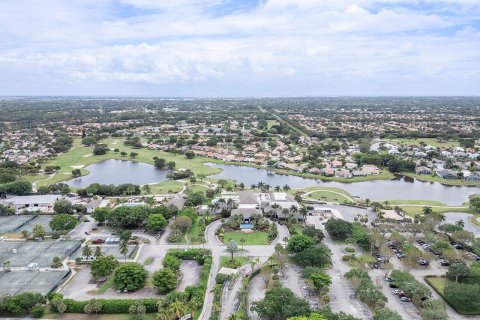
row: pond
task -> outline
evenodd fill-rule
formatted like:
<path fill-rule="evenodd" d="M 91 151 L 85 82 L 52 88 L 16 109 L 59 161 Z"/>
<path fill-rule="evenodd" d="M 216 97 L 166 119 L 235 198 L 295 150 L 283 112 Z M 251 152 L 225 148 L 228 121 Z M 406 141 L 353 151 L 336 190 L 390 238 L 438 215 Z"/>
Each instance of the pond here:
<path fill-rule="evenodd" d="M 268 184 L 273 187 L 287 185 L 293 188 L 302 188 L 310 186 L 319 186 L 340 188 L 345 190 L 354 196 L 382 201 L 387 200 L 432 200 L 451 205 L 459 205 L 467 201 L 470 194 L 480 194 L 480 187 L 454 186 L 448 186 L 435 182 L 425 182 L 406 177 L 400 177 L 390 180 L 380 180 L 348 183 L 306 178 L 290 175 L 271 174 L 268 170 L 242 166 L 208 163 L 209 166 L 222 169 L 221 173 L 209 177 L 219 179 L 219 178 L 236 180 L 238 184 L 243 182 L 247 188 L 261 181 Z"/>
<path fill-rule="evenodd" d="M 167 170 L 161 170 L 152 165 L 144 163 L 124 160 L 117 160 L 111 159 L 92 164 L 85 168 L 90 172 L 88 175 L 72 179 L 66 182 L 69 186 L 77 188 L 85 188 L 94 183 L 119 185 L 118 184 L 130 183 L 140 185 L 155 183 L 167 180 Z"/>

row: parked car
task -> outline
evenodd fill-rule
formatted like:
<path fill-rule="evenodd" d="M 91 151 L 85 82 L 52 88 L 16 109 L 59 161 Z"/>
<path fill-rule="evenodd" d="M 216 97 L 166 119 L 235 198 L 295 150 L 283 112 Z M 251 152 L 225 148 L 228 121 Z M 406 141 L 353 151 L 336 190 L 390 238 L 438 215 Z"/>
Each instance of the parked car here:
<path fill-rule="evenodd" d="M 401 296 L 403 297 L 400 297 L 400 301 L 405 302 L 409 302 L 413 301 L 409 298 L 405 296 Z"/>
<path fill-rule="evenodd" d="M 439 262 L 441 266 L 450 266 L 451 263 L 449 263 L 451 262 L 445 259 L 440 259 Z"/>
<path fill-rule="evenodd" d="M 462 250 L 463 248 L 464 247 L 460 244 L 457 243 L 453 244 L 453 247 L 458 250 Z"/>
<path fill-rule="evenodd" d="M 398 286 L 393 283 L 389 283 L 389 287 L 392 288 L 398 288 Z"/>
<path fill-rule="evenodd" d="M 404 293 L 402 290 L 398 289 L 394 289 L 393 292 L 395 295 L 405 294 Z"/>
<path fill-rule="evenodd" d="M 94 239 L 96 240 L 92 240 L 92 244 L 101 244 L 105 243 L 105 240 L 101 239 Z"/>
<path fill-rule="evenodd" d="M 390 277 L 385 277 L 385 281 L 388 282 L 393 282 L 393 279 Z"/>
<path fill-rule="evenodd" d="M 420 265 L 424 266 L 428 266 L 429 264 L 428 260 L 427 260 L 423 258 L 419 258 L 417 261 Z"/>
<path fill-rule="evenodd" d="M 405 254 L 401 253 L 397 253 L 397 257 L 398 259 L 402 259 L 405 258 Z"/>

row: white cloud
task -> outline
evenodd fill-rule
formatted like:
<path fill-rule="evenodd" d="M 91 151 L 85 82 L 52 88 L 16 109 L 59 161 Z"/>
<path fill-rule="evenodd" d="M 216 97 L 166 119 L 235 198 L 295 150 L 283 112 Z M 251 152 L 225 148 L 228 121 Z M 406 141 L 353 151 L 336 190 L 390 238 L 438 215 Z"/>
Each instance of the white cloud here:
<path fill-rule="evenodd" d="M 1 94 L 40 93 L 41 89 L 52 90 L 60 83 L 58 94 L 88 94 L 95 84 L 109 95 L 126 85 L 142 93 L 141 86 L 167 86 L 180 94 L 202 88 L 206 95 L 231 94 L 233 87 L 243 94 L 260 94 L 263 87 L 265 96 L 279 88 L 288 88 L 287 95 L 322 94 L 357 94 L 384 94 L 385 83 L 391 84 L 392 94 L 406 94 L 423 88 L 426 93 L 452 91 L 474 94 L 479 92 L 469 83 L 480 81 L 480 46 L 478 26 L 474 22 L 480 10 L 480 1 L 429 0 L 421 3 L 441 6 L 441 12 L 426 9 L 418 10 L 418 0 L 361 0 L 357 1 L 337 0 L 271 0 L 246 10 L 232 10 L 226 13 L 216 10 L 233 4 L 226 0 L 191 0 L 169 1 L 120 0 L 124 10 L 141 10 L 119 17 L 117 1 L 88 1 L 20 0 L 0 3 L 0 71 L 3 76 L 0 80 Z M 441 78 L 453 82 L 448 87 Z M 411 8 L 406 2 L 417 4 Z"/>

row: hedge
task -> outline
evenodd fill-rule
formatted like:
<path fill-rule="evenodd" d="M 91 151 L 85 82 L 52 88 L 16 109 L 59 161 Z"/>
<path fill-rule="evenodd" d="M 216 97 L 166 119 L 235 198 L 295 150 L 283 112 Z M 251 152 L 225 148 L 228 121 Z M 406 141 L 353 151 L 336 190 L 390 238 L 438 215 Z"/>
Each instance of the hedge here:
<path fill-rule="evenodd" d="M 102 309 L 100 313 L 109 314 L 116 314 L 129 313 L 129 307 L 138 301 L 139 301 L 145 305 L 147 310 L 145 311 L 148 313 L 153 313 L 157 312 L 157 304 L 160 299 L 152 298 L 145 299 L 95 299 L 102 304 Z M 71 299 L 63 299 L 64 303 L 66 304 L 67 308 L 66 312 L 71 313 L 84 313 L 84 308 L 90 301 L 78 301 Z"/>

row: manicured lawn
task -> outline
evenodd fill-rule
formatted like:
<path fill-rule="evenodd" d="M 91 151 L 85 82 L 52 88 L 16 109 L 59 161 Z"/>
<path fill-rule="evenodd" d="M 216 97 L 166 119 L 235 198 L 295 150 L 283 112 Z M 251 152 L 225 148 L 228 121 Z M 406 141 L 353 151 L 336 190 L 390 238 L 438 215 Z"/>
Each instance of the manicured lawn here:
<path fill-rule="evenodd" d="M 269 129 L 273 126 L 279 124 L 278 121 L 274 120 L 267 120 L 267 128 Z"/>
<path fill-rule="evenodd" d="M 190 190 L 193 192 L 204 192 L 209 189 L 209 188 L 203 185 L 195 184 L 193 185 L 189 185 L 188 188 Z"/>
<path fill-rule="evenodd" d="M 187 232 L 185 236 L 188 244 L 189 243 L 195 244 L 204 243 L 205 241 L 204 232 L 202 231 L 201 233 L 201 229 L 199 225 L 198 224 L 198 220 L 200 219 L 196 219 L 192 224 L 192 225 Z"/>
<path fill-rule="evenodd" d="M 224 237 L 224 243 L 227 243 L 231 239 L 237 242 L 240 247 L 243 245 L 268 245 L 268 233 L 261 231 L 255 231 L 250 233 L 246 233 L 241 231 L 235 231 L 233 232 L 225 232 Z M 240 240 L 245 238 L 245 242 L 243 244 Z"/>
<path fill-rule="evenodd" d="M 164 181 L 157 184 L 151 185 L 150 184 L 151 193 L 154 194 L 165 194 L 169 193 L 170 190 L 172 194 L 173 193 L 176 193 L 182 190 L 183 186 L 183 183 L 176 181 L 168 180 L 170 181 Z"/>
<path fill-rule="evenodd" d="M 233 258 L 236 265 L 241 266 L 249 262 L 250 260 L 250 258 L 246 256 L 238 256 Z M 221 256 L 220 259 L 220 267 L 228 267 L 230 260 L 230 256 Z"/>
<path fill-rule="evenodd" d="M 433 175 L 418 175 L 414 173 L 408 172 L 402 172 L 403 175 L 418 179 L 418 180 L 425 181 L 429 181 L 438 182 L 447 185 L 457 185 L 474 186 L 478 186 L 480 185 L 480 181 L 467 181 L 459 179 L 443 179 L 436 175 L 432 176 Z"/>
<path fill-rule="evenodd" d="M 475 213 L 474 210 L 467 207 L 454 207 L 448 206 L 450 207 L 436 207 L 432 208 L 435 212 L 442 213 L 454 212 L 458 212 Z M 423 206 L 406 206 L 400 205 L 400 206 L 407 214 L 408 215 L 413 217 L 417 214 L 421 214 L 423 209 Z"/>
<path fill-rule="evenodd" d="M 339 203 L 350 202 L 350 200 L 346 197 L 344 195 L 338 194 L 334 192 L 326 190 L 322 191 L 317 191 L 310 194 L 309 193 L 309 197 L 323 201 Z"/>
<path fill-rule="evenodd" d="M 409 204 L 416 205 L 435 206 L 443 206 L 444 204 L 440 202 L 436 201 L 428 200 L 388 200 L 388 202 L 391 206 L 398 205 L 404 205 Z M 385 201 L 376 201 L 382 203 Z"/>
<path fill-rule="evenodd" d="M 429 284 L 440 294 L 443 294 L 446 283 L 446 278 L 428 277 L 426 279 Z"/>

